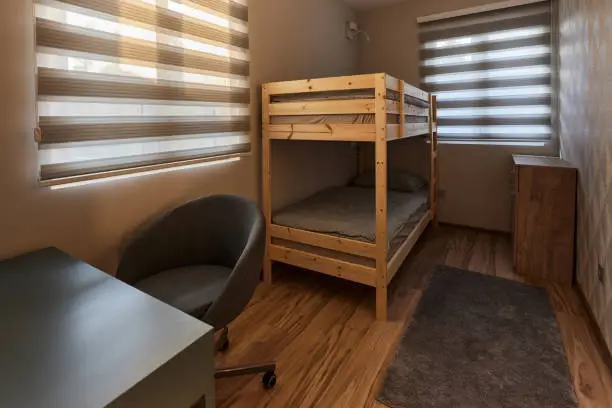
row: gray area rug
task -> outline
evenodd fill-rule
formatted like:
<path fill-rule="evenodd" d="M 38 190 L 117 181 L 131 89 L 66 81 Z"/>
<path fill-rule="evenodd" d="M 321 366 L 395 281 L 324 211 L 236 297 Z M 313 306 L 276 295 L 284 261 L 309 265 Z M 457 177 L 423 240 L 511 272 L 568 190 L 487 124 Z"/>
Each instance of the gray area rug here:
<path fill-rule="evenodd" d="M 400 342 L 378 398 L 380 402 L 394 408 L 576 408 L 577 404 L 555 316 L 545 290 L 504 279 L 447 267 L 438 267 L 432 277 L 430 283 L 421 300 L 413 321 Z"/>

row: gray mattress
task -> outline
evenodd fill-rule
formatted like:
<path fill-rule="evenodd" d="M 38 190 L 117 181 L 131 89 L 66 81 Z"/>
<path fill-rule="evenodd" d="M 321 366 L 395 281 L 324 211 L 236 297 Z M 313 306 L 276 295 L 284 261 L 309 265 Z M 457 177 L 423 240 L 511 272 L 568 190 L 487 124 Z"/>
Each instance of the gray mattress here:
<path fill-rule="evenodd" d="M 337 187 L 325 190 L 297 203 L 278 211 L 273 217 L 273 222 L 279 225 L 354 239 L 366 242 L 375 242 L 376 234 L 375 211 L 375 190 L 371 188 L 354 187 Z M 428 205 L 428 193 L 426 188 L 414 193 L 388 191 L 388 198 L 387 235 L 389 243 L 398 235 L 414 214 L 423 211 Z"/>

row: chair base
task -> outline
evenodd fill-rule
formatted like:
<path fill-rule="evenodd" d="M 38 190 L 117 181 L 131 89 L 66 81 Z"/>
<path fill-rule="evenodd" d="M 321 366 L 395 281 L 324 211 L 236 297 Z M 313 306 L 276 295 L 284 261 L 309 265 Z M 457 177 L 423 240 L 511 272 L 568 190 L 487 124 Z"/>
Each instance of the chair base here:
<path fill-rule="evenodd" d="M 220 334 L 215 343 L 215 347 L 216 351 L 224 352 L 225 351 L 229 348 L 230 342 L 229 344 L 228 329 L 229 328 L 225 327 L 224 328 L 220 330 Z"/>
<path fill-rule="evenodd" d="M 274 372 L 276 368 L 276 364 L 273 362 L 269 362 L 265 363 L 246 365 L 241 365 L 222 368 L 216 370 L 215 374 L 215 378 L 223 378 L 262 373 Z"/>
<path fill-rule="evenodd" d="M 265 362 L 267 363 L 262 363 L 247 365 L 242 365 L 220 368 L 215 371 L 215 378 L 219 379 L 238 376 L 263 373 L 264 375 L 262 379 L 263 384 L 266 389 L 273 388 L 276 384 L 276 362 Z M 224 327 L 221 331 L 220 335 L 216 342 L 216 349 L 219 351 L 225 351 L 229 347 L 228 328 Z"/>

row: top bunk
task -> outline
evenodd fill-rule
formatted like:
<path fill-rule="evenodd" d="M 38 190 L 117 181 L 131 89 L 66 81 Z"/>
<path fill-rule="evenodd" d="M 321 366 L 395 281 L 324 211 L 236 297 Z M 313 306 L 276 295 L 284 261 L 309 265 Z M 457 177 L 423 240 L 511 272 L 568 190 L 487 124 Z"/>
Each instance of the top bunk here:
<path fill-rule="evenodd" d="M 264 134 L 271 139 L 298 140 L 376 142 L 378 133 L 389 141 L 430 134 L 436 130 L 435 115 L 435 97 L 424 91 L 384 73 L 266 83 L 262 87 L 262 109 Z"/>

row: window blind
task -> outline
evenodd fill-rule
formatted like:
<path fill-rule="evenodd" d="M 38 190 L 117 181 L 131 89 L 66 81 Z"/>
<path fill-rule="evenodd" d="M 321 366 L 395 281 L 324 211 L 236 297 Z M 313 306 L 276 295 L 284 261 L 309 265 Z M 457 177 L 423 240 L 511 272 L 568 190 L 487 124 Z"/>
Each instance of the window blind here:
<path fill-rule="evenodd" d="M 35 0 L 37 78 L 39 131 L 38 135 L 41 182 L 49 184 L 83 180 L 162 167 L 195 163 L 221 157 L 229 157 L 250 151 L 249 70 L 249 45 L 246 2 L 234 0 Z"/>
<path fill-rule="evenodd" d="M 424 88 L 437 95 L 439 111 L 439 138 L 456 141 L 547 140 L 551 138 L 551 18 L 550 3 L 546 1 L 531 4 L 419 23 L 422 84 Z"/>

